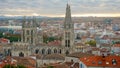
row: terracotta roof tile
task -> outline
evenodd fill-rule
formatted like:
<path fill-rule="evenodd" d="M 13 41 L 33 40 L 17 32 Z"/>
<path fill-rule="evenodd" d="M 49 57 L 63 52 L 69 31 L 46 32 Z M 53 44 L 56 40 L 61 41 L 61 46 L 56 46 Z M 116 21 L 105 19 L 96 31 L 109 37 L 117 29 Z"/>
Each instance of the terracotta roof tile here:
<path fill-rule="evenodd" d="M 11 57 L 17 61 L 17 64 L 24 65 L 30 68 L 35 68 L 36 63 L 35 59 L 28 57 Z"/>
<path fill-rule="evenodd" d="M 107 56 L 103 58 L 102 56 L 90 56 L 92 57 L 88 57 L 80 58 L 80 62 L 81 60 L 85 65 L 89 66 L 93 66 L 91 67 L 95 66 L 99 67 L 103 66 L 108 67 L 119 67 L 120 68 L 120 56 Z M 118 62 L 117 63 L 116 65 L 112 64 L 112 59 L 114 59 Z"/>
<path fill-rule="evenodd" d="M 120 44 L 114 44 L 113 47 L 120 47 Z"/>

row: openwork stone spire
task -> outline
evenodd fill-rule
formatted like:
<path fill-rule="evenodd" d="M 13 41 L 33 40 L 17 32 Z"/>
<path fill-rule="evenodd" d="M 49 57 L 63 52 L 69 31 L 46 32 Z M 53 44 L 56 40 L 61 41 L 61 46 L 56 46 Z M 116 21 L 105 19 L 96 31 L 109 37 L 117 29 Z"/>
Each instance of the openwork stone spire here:
<path fill-rule="evenodd" d="M 65 24 L 72 23 L 71 14 L 70 6 L 71 5 L 67 4 L 66 11 L 65 20 Z"/>

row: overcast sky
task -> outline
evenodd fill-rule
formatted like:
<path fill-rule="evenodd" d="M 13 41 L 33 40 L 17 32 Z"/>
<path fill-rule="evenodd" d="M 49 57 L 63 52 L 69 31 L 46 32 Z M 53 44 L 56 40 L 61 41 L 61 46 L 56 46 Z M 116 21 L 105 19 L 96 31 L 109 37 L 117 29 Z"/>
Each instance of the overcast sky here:
<path fill-rule="evenodd" d="M 66 5 L 68 1 L 69 0 L 0 0 L 0 15 L 4 15 L 8 16 L 15 15 L 25 15 L 29 16 L 33 15 L 48 16 L 64 16 L 65 12 Z M 120 0 L 72 0 L 70 1 L 72 13 L 73 16 L 92 16 L 90 15 L 95 16 L 120 16 Z"/>

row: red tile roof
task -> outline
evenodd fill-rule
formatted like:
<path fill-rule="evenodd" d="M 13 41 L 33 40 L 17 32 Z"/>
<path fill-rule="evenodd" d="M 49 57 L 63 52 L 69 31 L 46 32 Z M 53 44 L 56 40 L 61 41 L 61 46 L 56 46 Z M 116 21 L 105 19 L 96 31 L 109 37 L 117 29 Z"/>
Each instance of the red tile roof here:
<path fill-rule="evenodd" d="M 26 66 L 28 68 L 36 68 L 36 61 L 33 59 L 29 57 L 11 57 L 9 56 L 7 57 L 3 60 L 2 61 L 0 64 L 0 68 L 4 68 L 2 67 L 6 65 L 6 64 L 15 65 L 17 64 Z M 13 61 L 14 58 L 15 61 Z"/>
<path fill-rule="evenodd" d="M 120 47 L 120 44 L 114 44 L 113 47 Z"/>
<path fill-rule="evenodd" d="M 36 63 L 35 59 L 34 59 L 30 57 L 11 57 L 17 61 L 17 64 L 24 65 L 28 68 L 35 68 L 36 67 Z"/>
<path fill-rule="evenodd" d="M 80 61 L 84 63 L 86 66 L 99 67 L 104 67 L 102 66 L 109 67 L 116 67 L 120 68 L 120 56 L 105 56 L 103 59 L 103 56 L 90 56 L 92 57 L 88 57 L 80 58 Z M 114 59 L 118 62 L 117 63 L 116 65 L 112 64 L 112 59 Z"/>
<path fill-rule="evenodd" d="M 17 62 L 11 61 L 11 57 L 7 56 L 9 57 L 7 57 L 3 60 L 0 61 L 0 68 L 2 68 L 6 65 L 8 64 L 13 65 L 17 64 L 15 63 Z"/>
<path fill-rule="evenodd" d="M 8 39 L 4 38 L 0 38 L 0 43 L 9 43 L 11 41 Z"/>

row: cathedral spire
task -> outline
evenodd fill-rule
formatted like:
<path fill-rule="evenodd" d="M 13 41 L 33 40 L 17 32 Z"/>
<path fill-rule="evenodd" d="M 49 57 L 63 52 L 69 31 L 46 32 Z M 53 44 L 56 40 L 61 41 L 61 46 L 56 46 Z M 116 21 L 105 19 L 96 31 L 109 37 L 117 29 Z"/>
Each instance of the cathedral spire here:
<path fill-rule="evenodd" d="M 36 17 L 33 16 L 33 26 L 36 27 L 37 27 L 37 24 Z"/>
<path fill-rule="evenodd" d="M 68 4 L 67 4 L 65 17 L 64 26 L 64 36 L 63 37 L 62 44 L 65 48 L 65 53 L 66 55 L 70 53 L 72 53 L 74 44 L 74 23 L 72 22 L 71 13 L 70 5 Z"/>
<path fill-rule="evenodd" d="M 70 6 L 71 5 L 67 4 L 66 11 L 66 17 L 65 15 L 66 20 L 65 21 L 69 20 L 67 19 L 71 20 L 71 11 Z"/>
<path fill-rule="evenodd" d="M 24 29 L 26 21 L 26 16 L 25 17 L 24 15 L 23 20 L 22 26 Z"/>
<path fill-rule="evenodd" d="M 65 30 L 67 28 L 71 28 L 72 26 L 72 25 L 71 12 L 70 6 L 71 5 L 67 4 L 65 17 L 64 26 Z"/>

